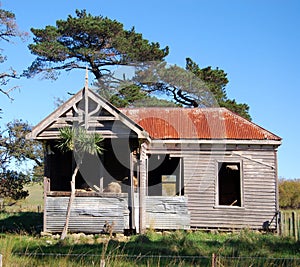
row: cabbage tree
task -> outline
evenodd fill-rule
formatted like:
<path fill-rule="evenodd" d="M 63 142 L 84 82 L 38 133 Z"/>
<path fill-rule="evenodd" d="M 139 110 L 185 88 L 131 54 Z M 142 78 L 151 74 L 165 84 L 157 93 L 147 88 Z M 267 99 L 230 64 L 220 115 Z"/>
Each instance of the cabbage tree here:
<path fill-rule="evenodd" d="M 75 179 L 83 160 L 85 154 L 89 154 L 94 155 L 102 154 L 103 149 L 101 145 L 103 139 L 102 135 L 95 133 L 91 133 L 82 127 L 65 127 L 60 129 L 60 138 L 58 142 L 57 147 L 63 152 L 72 151 L 73 153 L 76 164 L 76 166 L 73 172 L 71 180 L 71 193 L 67 209 L 67 213 L 64 228 L 61 235 L 61 239 L 65 238 L 67 234 L 72 204 L 75 197 Z"/>

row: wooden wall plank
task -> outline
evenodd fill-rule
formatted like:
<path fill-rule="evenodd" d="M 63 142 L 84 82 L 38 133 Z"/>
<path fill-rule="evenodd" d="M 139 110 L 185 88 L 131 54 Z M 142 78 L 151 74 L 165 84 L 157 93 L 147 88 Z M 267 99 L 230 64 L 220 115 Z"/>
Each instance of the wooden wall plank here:
<path fill-rule="evenodd" d="M 274 155 L 274 150 L 255 150 L 239 151 L 238 155 L 234 150 L 230 155 L 227 150 L 224 155 L 210 154 L 191 154 L 191 151 L 185 154 L 185 150 L 180 152 L 184 160 L 184 168 L 185 194 L 188 198 L 188 203 L 191 219 L 191 227 L 200 228 L 243 228 L 247 227 L 255 229 L 261 229 L 265 221 L 271 221 L 276 212 L 276 163 Z M 216 161 L 233 161 L 242 162 L 243 175 L 242 180 L 243 187 L 242 191 L 243 203 L 243 207 L 220 207 L 216 206 L 217 188 L 217 177 Z M 272 223 L 271 228 L 276 228 L 275 219 Z"/>

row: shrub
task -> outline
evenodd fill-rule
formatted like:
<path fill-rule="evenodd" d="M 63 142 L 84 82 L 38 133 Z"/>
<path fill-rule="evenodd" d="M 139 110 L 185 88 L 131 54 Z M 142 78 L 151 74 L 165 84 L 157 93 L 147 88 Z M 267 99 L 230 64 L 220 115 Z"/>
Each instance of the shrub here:
<path fill-rule="evenodd" d="M 295 209 L 300 208 L 300 179 L 296 179 L 292 180 L 281 179 L 279 182 L 279 204 L 281 208 L 291 208 Z"/>
<path fill-rule="evenodd" d="M 14 200 L 18 200 L 21 199 L 26 198 L 29 194 L 27 190 L 24 190 L 24 185 L 26 185 L 30 181 L 26 175 L 22 173 L 19 173 L 15 171 L 7 171 L 5 172 L 0 174 L 0 198 L 10 198 Z"/>

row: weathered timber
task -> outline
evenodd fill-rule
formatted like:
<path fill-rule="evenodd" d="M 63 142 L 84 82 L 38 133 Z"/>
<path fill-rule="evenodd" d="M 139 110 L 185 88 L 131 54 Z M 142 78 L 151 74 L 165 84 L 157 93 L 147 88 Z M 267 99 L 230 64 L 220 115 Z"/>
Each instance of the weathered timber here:
<path fill-rule="evenodd" d="M 75 197 L 71 210 L 71 215 L 69 225 L 69 232 L 102 233 L 105 224 L 108 223 L 113 226 L 113 232 L 122 232 L 129 227 L 129 213 L 127 199 L 123 197 Z M 61 232 L 64 226 L 66 211 L 67 209 L 68 197 L 52 197 L 48 195 L 46 202 L 46 227 L 45 232 Z"/>
<path fill-rule="evenodd" d="M 187 203 L 188 205 L 187 198 L 182 196 L 169 197 L 151 196 L 147 196 L 146 199 L 146 224 L 147 228 L 158 229 L 190 229 L 190 214 L 188 210 Z"/>
<path fill-rule="evenodd" d="M 191 214 L 191 227 L 204 228 L 245 228 L 262 229 L 265 222 L 272 222 L 270 229 L 276 229 L 276 220 L 271 221 L 277 210 L 276 183 L 275 184 L 277 172 L 271 167 L 276 165 L 275 160 L 274 151 L 254 151 L 248 150 L 242 152 L 238 155 L 234 153 L 228 154 L 228 150 L 223 156 L 212 153 L 205 155 L 193 155 L 190 153 L 186 157 L 183 151 L 184 165 L 185 193 L 188 197 L 189 202 L 188 206 Z M 241 190 L 242 203 L 241 207 L 222 206 L 218 206 L 217 163 L 218 161 L 240 162 L 242 167 Z"/>

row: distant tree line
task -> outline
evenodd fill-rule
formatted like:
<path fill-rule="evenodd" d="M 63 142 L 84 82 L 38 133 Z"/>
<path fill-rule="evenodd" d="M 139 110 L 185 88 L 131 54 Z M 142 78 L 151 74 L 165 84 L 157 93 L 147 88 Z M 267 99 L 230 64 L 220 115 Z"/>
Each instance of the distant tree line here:
<path fill-rule="evenodd" d="M 300 207 L 300 179 L 290 179 L 292 180 L 284 179 L 280 179 L 279 182 L 279 202 L 280 208 L 285 209 L 299 209 Z"/>

